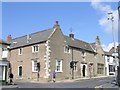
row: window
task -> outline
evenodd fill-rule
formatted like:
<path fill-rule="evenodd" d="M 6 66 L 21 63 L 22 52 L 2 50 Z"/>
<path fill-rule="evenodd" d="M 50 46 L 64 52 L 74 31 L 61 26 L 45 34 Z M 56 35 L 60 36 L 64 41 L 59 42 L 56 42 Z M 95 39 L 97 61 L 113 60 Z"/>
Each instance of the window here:
<path fill-rule="evenodd" d="M 2 48 L 2 51 L 7 51 L 7 48 Z"/>
<path fill-rule="evenodd" d="M 39 45 L 35 45 L 33 46 L 32 47 L 32 52 L 39 52 Z"/>
<path fill-rule="evenodd" d="M 77 71 L 77 62 L 75 62 L 74 65 L 73 70 L 76 71 Z"/>
<path fill-rule="evenodd" d="M 116 64 L 116 61 L 114 57 L 113 59 L 113 63 Z"/>
<path fill-rule="evenodd" d="M 113 65 L 109 65 L 109 72 L 115 72 L 115 66 Z"/>
<path fill-rule="evenodd" d="M 62 60 L 56 60 L 56 72 L 62 72 Z"/>
<path fill-rule="evenodd" d="M 66 53 L 70 53 L 70 50 L 69 46 L 65 46 L 64 49 L 65 54 Z"/>
<path fill-rule="evenodd" d="M 19 49 L 18 50 L 18 55 L 22 55 L 23 49 L 21 48 Z"/>
<path fill-rule="evenodd" d="M 107 59 L 108 63 L 110 61 L 110 57 L 108 55 Z"/>
<path fill-rule="evenodd" d="M 86 53 L 83 49 L 82 54 L 82 56 L 85 57 L 86 55 Z"/>
<path fill-rule="evenodd" d="M 32 63 L 32 72 L 38 72 L 37 65 L 37 60 L 33 60 Z"/>
<path fill-rule="evenodd" d="M 99 74 L 103 74 L 104 72 L 104 64 L 102 64 L 98 63 L 97 66 L 97 73 Z"/>

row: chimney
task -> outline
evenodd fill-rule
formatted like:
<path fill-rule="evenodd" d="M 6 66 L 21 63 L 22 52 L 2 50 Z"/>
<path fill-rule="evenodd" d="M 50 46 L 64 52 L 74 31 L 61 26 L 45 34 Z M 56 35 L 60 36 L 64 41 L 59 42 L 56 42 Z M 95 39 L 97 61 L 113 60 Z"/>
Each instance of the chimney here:
<path fill-rule="evenodd" d="M 74 39 L 74 35 L 72 31 L 72 26 L 70 29 L 71 33 L 69 35 L 70 38 Z"/>
<path fill-rule="evenodd" d="M 70 34 L 69 35 L 70 38 L 74 39 L 74 34 L 72 33 Z"/>
<path fill-rule="evenodd" d="M 59 22 L 57 20 L 54 26 L 54 28 L 59 29 L 60 29 Z"/>
<path fill-rule="evenodd" d="M 100 40 L 98 35 L 96 38 L 96 45 L 100 45 Z"/>
<path fill-rule="evenodd" d="M 8 35 L 7 38 L 7 42 L 10 43 L 12 39 L 11 35 Z"/>
<path fill-rule="evenodd" d="M 56 21 L 56 25 L 58 25 L 58 21 Z"/>

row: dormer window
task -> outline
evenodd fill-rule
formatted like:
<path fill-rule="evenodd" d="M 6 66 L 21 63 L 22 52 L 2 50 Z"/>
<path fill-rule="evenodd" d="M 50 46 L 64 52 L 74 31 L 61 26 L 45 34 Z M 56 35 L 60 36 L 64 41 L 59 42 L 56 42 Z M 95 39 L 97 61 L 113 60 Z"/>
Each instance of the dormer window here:
<path fill-rule="evenodd" d="M 39 45 L 35 45 L 33 46 L 32 47 L 32 51 L 33 53 L 38 52 L 39 52 Z"/>
<path fill-rule="evenodd" d="M 70 50 L 69 46 L 65 46 L 64 49 L 65 54 L 66 53 L 70 53 Z"/>
<path fill-rule="evenodd" d="M 20 48 L 18 50 L 18 55 L 22 55 L 23 50 L 24 49 Z"/>
<path fill-rule="evenodd" d="M 15 40 L 13 43 L 13 46 L 16 46 L 17 44 L 17 42 Z"/>
<path fill-rule="evenodd" d="M 31 37 L 28 33 L 27 38 L 27 43 L 30 43 Z"/>

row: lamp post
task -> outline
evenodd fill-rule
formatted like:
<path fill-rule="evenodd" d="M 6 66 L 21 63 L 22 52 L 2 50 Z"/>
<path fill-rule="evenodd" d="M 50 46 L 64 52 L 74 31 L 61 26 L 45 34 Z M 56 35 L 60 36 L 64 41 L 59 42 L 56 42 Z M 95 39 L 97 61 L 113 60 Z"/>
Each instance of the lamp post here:
<path fill-rule="evenodd" d="M 118 81 L 118 85 L 120 86 L 120 42 L 119 42 L 119 46 L 118 46 L 118 58 L 119 58 L 118 76 L 117 79 L 119 79 L 117 80 Z M 120 1 L 118 7 L 119 20 L 118 20 L 118 34 L 120 32 Z M 120 36 L 117 36 L 120 37 Z M 119 40 L 118 40 L 119 41 Z"/>
<path fill-rule="evenodd" d="M 109 15 L 108 20 L 111 20 L 112 24 L 112 35 L 114 46 L 114 54 L 115 66 L 115 79 L 117 82 L 117 67 L 116 63 L 117 65 L 116 60 L 116 52 L 115 45 L 115 41 L 114 28 L 114 17 L 112 12 L 109 12 L 108 15 Z"/>

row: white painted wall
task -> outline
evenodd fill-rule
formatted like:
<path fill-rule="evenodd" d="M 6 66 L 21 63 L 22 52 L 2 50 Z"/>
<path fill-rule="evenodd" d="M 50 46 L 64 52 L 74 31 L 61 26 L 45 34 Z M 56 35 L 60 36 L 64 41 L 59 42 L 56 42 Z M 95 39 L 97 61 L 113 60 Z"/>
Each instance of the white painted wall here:
<path fill-rule="evenodd" d="M 111 56 L 107 57 L 109 56 L 105 56 L 105 59 L 106 71 L 107 76 L 109 76 L 109 65 L 114 65 L 118 66 L 119 65 L 118 63 L 118 59 L 117 57 L 115 61 L 117 62 L 114 62 L 114 58 Z M 110 72 L 113 73 L 115 76 L 115 72 Z M 118 55 L 116 54 L 111 54 L 114 55 Z M 109 61 L 108 59 L 109 57 Z M 116 69 L 116 68 L 115 67 L 115 69 Z"/>
<path fill-rule="evenodd" d="M 2 45 L 0 43 L 0 60 L 2 60 Z"/>

